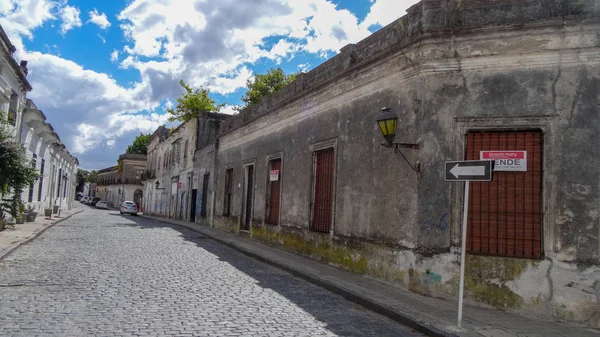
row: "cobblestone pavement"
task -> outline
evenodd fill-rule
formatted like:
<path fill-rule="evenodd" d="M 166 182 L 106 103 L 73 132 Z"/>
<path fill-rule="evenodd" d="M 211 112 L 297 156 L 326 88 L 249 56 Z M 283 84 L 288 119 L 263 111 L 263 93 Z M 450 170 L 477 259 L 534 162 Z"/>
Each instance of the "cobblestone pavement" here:
<path fill-rule="evenodd" d="M 33 336 L 37 335 L 82 336 L 86 335 L 109 336 L 136 335 L 200 336 L 422 336 L 408 328 L 377 314 L 368 311 L 341 297 L 219 244 L 194 232 L 151 220 L 133 216 L 120 216 L 118 212 L 88 209 L 50 229 L 36 240 L 20 248 L 0 264 L 0 336 Z"/>

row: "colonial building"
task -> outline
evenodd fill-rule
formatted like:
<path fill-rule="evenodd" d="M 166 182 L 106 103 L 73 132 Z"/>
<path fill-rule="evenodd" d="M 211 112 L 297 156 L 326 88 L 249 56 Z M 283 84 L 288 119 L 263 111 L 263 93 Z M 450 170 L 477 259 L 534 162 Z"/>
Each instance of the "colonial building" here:
<path fill-rule="evenodd" d="M 301 253 L 361 273 L 391 281 L 418 293 L 456 298 L 461 244 L 467 245 L 465 288 L 467 298 L 504 309 L 600 327 L 600 212 L 600 165 L 595 154 L 600 146 L 598 115 L 600 96 L 600 11 L 597 0 L 446 1 L 424 0 L 409 9 L 408 14 L 356 44 L 346 46 L 335 57 L 307 73 L 256 106 L 248 108 L 221 126 L 215 163 L 215 204 L 207 203 L 208 213 L 214 215 L 214 226 L 225 230 L 248 233 L 253 238 L 292 249 Z M 470 183 L 466 243 L 461 240 L 464 184 L 444 181 L 444 163 L 453 160 L 472 160 L 512 154 L 522 161 L 517 166 L 498 165 L 491 182 Z M 384 141 L 376 121 L 383 106 L 399 117 L 395 141 L 402 144 L 380 145 Z"/>
<path fill-rule="evenodd" d="M 148 166 L 145 175 L 146 206 L 144 212 L 167 217 L 187 220 L 193 222 L 200 219 L 207 219 L 206 205 L 212 194 L 210 171 L 214 171 L 215 146 L 221 121 L 231 116 L 215 113 L 210 113 L 184 123 L 171 131 L 162 125 L 152 134 L 148 147 Z"/>
<path fill-rule="evenodd" d="M 147 156 L 136 154 L 123 154 L 119 156 L 119 165 L 103 169 L 98 171 L 97 180 L 95 190 L 90 188 L 92 195 L 106 201 L 109 206 L 118 208 L 123 201 L 134 201 L 140 208 L 143 207 L 143 194 L 142 175 L 146 167 Z"/>
<path fill-rule="evenodd" d="M 148 148 L 149 159 L 147 168 L 149 172 L 146 183 L 147 206 L 145 210 L 150 213 L 171 218 L 187 220 L 193 219 L 193 212 L 190 212 L 192 199 L 193 157 L 196 142 L 197 130 L 197 120 L 193 119 L 170 130 L 162 126 L 157 129 L 152 136 Z"/>
<path fill-rule="evenodd" d="M 44 209 L 49 208 L 56 212 L 60 209 L 67 209 L 71 207 L 75 194 L 75 188 L 77 181 L 78 160 L 70 154 L 51 125 L 46 122 L 46 116 L 31 100 L 26 98 L 26 93 L 33 89 L 27 80 L 28 69 L 26 61 L 21 61 L 20 65 L 12 58 L 16 48 L 11 44 L 2 27 L 0 27 L 0 110 L 8 121 L 8 127 L 15 139 L 23 145 L 27 158 L 31 160 L 39 175 L 38 180 L 22 193 L 21 200 L 28 206 L 33 207 L 35 211 L 42 213 Z"/>
<path fill-rule="evenodd" d="M 70 154 L 50 124 L 45 122 L 46 118 L 42 111 L 38 109 L 31 100 L 27 100 L 26 106 L 22 114 L 22 118 L 20 138 L 26 152 L 27 158 L 31 160 L 39 175 L 38 180 L 23 192 L 22 200 L 38 210 L 45 208 L 62 209 L 70 209 L 75 198 L 75 192 L 77 181 L 78 160 Z"/>
<path fill-rule="evenodd" d="M 16 49 L 12 44 L 1 26 L 0 27 L 0 109 L 3 113 L 4 117 L 8 119 L 9 128 L 16 140 L 20 135 L 20 127 L 22 120 L 22 116 L 27 100 L 26 95 L 32 88 L 26 77 L 28 72 L 27 67 L 27 61 L 22 61 L 19 65 L 13 56 Z"/>

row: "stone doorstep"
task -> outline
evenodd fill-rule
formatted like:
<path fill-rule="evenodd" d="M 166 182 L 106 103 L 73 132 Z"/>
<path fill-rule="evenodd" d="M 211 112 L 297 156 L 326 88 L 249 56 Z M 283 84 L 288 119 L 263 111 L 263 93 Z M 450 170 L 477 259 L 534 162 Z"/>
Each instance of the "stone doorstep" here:
<path fill-rule="evenodd" d="M 528 317 L 495 309 L 490 309 L 477 306 L 465 305 L 463 315 L 463 328 L 459 330 L 456 326 L 456 318 L 457 304 L 453 301 L 419 295 L 381 281 L 347 271 L 247 238 L 218 229 L 202 226 L 188 222 L 145 215 L 143 217 L 180 226 L 205 235 L 212 239 L 257 259 L 284 270 L 319 286 L 323 287 L 371 310 L 388 317 L 429 336 L 456 336 L 479 337 L 485 336 L 546 337 L 566 336 L 571 337 L 600 337 L 600 331 L 563 323 Z"/>

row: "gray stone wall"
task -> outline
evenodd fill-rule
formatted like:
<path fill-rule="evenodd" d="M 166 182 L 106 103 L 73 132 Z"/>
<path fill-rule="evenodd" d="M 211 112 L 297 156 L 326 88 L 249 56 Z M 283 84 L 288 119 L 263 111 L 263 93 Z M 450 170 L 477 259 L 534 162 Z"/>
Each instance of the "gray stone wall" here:
<path fill-rule="evenodd" d="M 458 254 L 460 243 L 463 184 L 445 183 L 443 173 L 444 161 L 465 159 L 465 132 L 476 129 L 539 129 L 543 131 L 543 260 L 531 260 L 474 256 L 467 258 L 467 297 L 506 309 L 599 326 L 600 218 L 597 208 L 600 203 L 600 171 L 596 156 L 600 126 L 597 120 L 600 77 L 600 4 L 595 1 L 423 1 L 409 9 L 409 14 L 355 45 L 344 48 L 341 53 L 256 106 L 241 112 L 221 129 L 217 168 L 215 226 L 232 231 L 239 230 L 243 212 L 245 165 L 255 165 L 251 236 L 352 270 L 397 282 L 416 292 L 454 297 L 458 280 Z M 332 234 L 317 234 L 309 230 L 312 192 L 312 151 L 326 145 L 335 147 L 334 225 Z M 400 116 L 396 141 L 421 145 L 419 150 L 402 149 L 411 163 L 421 163 L 422 171 L 416 174 L 393 150 L 381 146 L 382 138 L 375 123 L 380 107 L 390 107 Z M 280 226 L 264 226 L 269 157 L 277 154 L 283 157 Z M 232 217 L 222 217 L 225 170 L 234 168 Z"/>

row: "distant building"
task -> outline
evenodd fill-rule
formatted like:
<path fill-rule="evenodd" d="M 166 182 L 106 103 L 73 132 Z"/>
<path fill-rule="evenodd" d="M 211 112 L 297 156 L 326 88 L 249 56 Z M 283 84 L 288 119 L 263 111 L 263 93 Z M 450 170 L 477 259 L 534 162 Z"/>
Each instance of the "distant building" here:
<path fill-rule="evenodd" d="M 136 154 L 123 154 L 119 156 L 120 165 L 107 168 L 98 171 L 95 194 L 94 196 L 106 201 L 110 207 L 118 207 L 124 201 L 132 201 L 142 207 L 143 195 L 142 175 L 146 167 L 147 156 Z"/>

